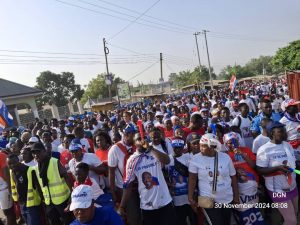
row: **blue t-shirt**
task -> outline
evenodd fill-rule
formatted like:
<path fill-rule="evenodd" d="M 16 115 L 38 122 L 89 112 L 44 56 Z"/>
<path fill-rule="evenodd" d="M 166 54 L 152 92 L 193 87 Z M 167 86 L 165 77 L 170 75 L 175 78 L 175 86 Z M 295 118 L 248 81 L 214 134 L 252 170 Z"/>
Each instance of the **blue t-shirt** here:
<path fill-rule="evenodd" d="M 95 208 L 95 213 L 94 218 L 90 222 L 83 224 L 78 221 L 79 220 L 75 220 L 69 225 L 124 225 L 124 224 L 120 216 L 110 207 L 103 207 L 99 208 Z"/>
<path fill-rule="evenodd" d="M 62 155 L 58 152 L 51 152 L 51 157 L 55 158 L 59 160 L 60 160 L 60 155 Z"/>
<path fill-rule="evenodd" d="M 8 143 L 8 139 L 2 136 L 0 136 L 0 148 L 6 148 L 6 146 Z"/>
<path fill-rule="evenodd" d="M 266 117 L 265 116 L 263 113 L 261 113 L 257 115 L 252 121 L 250 129 L 252 132 L 256 132 L 256 133 L 260 134 L 262 130 L 260 124 L 262 119 Z M 269 119 L 271 119 L 276 122 L 277 120 L 277 122 L 283 117 L 278 113 L 274 113 L 273 111 L 271 118 Z"/>

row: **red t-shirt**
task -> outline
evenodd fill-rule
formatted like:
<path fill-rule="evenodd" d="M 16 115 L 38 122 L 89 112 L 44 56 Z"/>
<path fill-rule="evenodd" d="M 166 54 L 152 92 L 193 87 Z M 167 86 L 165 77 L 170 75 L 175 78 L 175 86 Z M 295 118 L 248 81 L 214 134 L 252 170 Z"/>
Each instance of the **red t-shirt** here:
<path fill-rule="evenodd" d="M 243 159 L 237 160 L 235 157 L 235 156 L 234 152 L 230 151 L 229 150 L 228 154 L 232 160 L 235 168 L 237 170 L 240 168 L 246 171 L 248 179 L 254 179 L 258 182 L 257 183 L 259 182 L 259 178 L 257 174 L 254 169 L 250 167 L 250 165 Z M 246 153 L 249 158 L 255 163 L 256 161 L 256 157 L 251 150 L 247 147 L 239 147 L 242 153 Z M 238 171 L 237 172 L 238 174 Z"/>
<path fill-rule="evenodd" d="M 166 130 L 164 130 L 165 136 L 167 138 L 172 138 L 174 136 L 174 132 L 173 129 L 169 130 L 164 129 Z"/>
<path fill-rule="evenodd" d="M 107 150 L 97 149 L 95 152 L 95 153 L 100 160 L 106 165 L 107 165 L 108 161 L 108 155 L 109 149 Z"/>
<path fill-rule="evenodd" d="M 69 162 L 72 158 L 72 155 L 70 151 L 67 149 L 66 149 L 62 151 L 60 157 L 60 161 L 64 168 L 65 166 L 66 168 L 66 164 L 67 166 Z"/>
<path fill-rule="evenodd" d="M 7 157 L 8 156 L 4 153 L 0 152 L 0 177 L 4 178 L 3 177 L 4 175 L 2 171 L 7 165 L 6 161 Z"/>
<path fill-rule="evenodd" d="M 92 151 L 93 153 L 94 151 L 94 143 L 92 139 L 88 138 L 85 138 L 88 140 L 90 147 Z"/>
<path fill-rule="evenodd" d="M 194 132 L 202 136 L 203 135 L 205 134 L 205 129 L 203 127 L 197 130 L 192 130 L 188 127 L 184 128 L 183 129 L 183 130 L 185 133 L 186 138 L 189 134 Z"/>

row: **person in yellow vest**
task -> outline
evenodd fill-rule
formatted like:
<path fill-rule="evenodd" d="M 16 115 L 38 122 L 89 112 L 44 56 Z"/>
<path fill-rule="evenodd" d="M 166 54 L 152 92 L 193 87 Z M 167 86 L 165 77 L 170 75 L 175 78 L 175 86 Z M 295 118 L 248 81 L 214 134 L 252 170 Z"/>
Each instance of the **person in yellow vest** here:
<path fill-rule="evenodd" d="M 38 182 L 35 169 L 19 162 L 18 156 L 14 154 L 10 154 L 7 159 L 7 164 L 10 170 L 10 180 L 12 196 L 14 202 L 18 202 L 20 204 L 21 214 L 27 225 L 38 225 L 42 224 L 41 221 L 41 212 L 40 208 L 41 200 L 40 196 L 37 190 Z"/>
<path fill-rule="evenodd" d="M 37 168 L 37 174 L 38 182 L 40 186 L 46 207 L 45 209 L 47 218 L 50 224 L 51 225 L 68 225 L 72 222 L 74 218 L 71 212 L 67 212 L 66 209 L 68 205 L 72 188 L 72 184 L 67 173 L 66 169 L 63 167 L 58 159 L 50 157 L 43 144 L 41 143 L 36 143 L 32 145 L 31 150 L 33 156 L 38 163 Z"/>

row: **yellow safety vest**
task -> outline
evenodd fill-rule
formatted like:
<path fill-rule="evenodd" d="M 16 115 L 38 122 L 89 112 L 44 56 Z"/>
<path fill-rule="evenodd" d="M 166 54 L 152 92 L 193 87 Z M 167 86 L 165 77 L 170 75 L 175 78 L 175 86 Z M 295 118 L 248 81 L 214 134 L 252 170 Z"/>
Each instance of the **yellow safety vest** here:
<path fill-rule="evenodd" d="M 27 192 L 27 196 L 26 207 L 28 207 L 39 206 L 41 202 L 41 199 L 36 189 L 33 188 L 32 179 L 32 171 L 36 171 L 35 170 L 33 167 L 29 167 L 27 173 L 28 185 Z M 15 182 L 13 178 L 12 172 L 10 169 L 10 179 L 11 183 L 12 197 L 15 202 L 19 201 L 18 200 L 18 195 Z"/>
<path fill-rule="evenodd" d="M 70 192 L 69 188 L 64 179 L 60 177 L 60 175 L 58 167 L 58 160 L 55 158 L 51 158 L 49 162 L 49 165 L 47 170 L 48 186 L 43 186 L 43 182 L 39 174 L 38 167 L 37 168 L 38 173 L 37 175 L 40 186 L 42 190 L 45 202 L 46 205 L 50 205 L 51 201 L 54 205 L 58 205 L 61 204 L 67 200 L 70 196 Z"/>

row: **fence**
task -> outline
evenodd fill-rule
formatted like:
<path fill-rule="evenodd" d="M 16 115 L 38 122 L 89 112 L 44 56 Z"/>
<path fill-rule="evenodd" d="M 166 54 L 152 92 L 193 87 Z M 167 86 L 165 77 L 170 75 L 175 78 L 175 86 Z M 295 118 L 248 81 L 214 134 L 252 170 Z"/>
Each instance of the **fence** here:
<path fill-rule="evenodd" d="M 25 126 L 26 126 L 31 123 L 33 123 L 35 122 L 35 118 L 33 113 L 30 108 L 26 113 L 19 114 L 20 121 L 20 125 Z M 46 119 L 50 122 L 51 118 L 55 118 L 55 115 L 53 115 L 53 112 L 50 107 L 46 109 L 40 110 L 38 111 L 39 119 L 42 120 Z M 60 106 L 62 107 L 57 107 L 57 109 L 59 117 L 58 119 L 65 119 L 71 116 L 70 110 L 68 106 Z M 75 114 L 79 114 L 79 112 L 77 104 L 73 104 L 74 115 Z"/>

